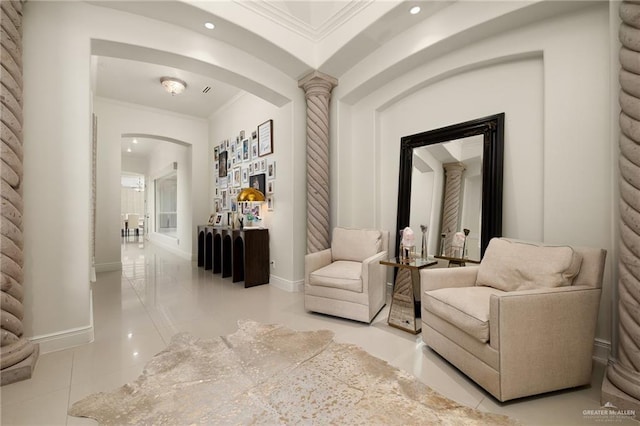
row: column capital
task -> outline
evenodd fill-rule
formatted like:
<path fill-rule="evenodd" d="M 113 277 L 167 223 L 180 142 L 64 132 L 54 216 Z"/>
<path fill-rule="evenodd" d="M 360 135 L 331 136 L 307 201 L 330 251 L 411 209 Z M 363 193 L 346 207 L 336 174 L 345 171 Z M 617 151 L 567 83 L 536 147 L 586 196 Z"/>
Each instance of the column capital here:
<path fill-rule="evenodd" d="M 324 73 L 314 70 L 298 81 L 298 86 L 304 89 L 307 96 L 314 95 L 329 95 L 334 87 L 338 85 L 338 80 Z"/>
<path fill-rule="evenodd" d="M 466 168 L 464 164 L 460 162 L 451 162 L 453 163 L 449 163 L 443 164 L 443 168 L 444 168 L 446 172 L 453 172 L 462 173 Z"/>

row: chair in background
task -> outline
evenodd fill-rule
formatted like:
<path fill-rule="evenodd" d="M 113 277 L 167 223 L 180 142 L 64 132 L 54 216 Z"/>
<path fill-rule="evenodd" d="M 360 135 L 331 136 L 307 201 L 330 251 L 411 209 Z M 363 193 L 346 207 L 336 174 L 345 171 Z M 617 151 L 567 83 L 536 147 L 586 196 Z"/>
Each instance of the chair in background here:
<path fill-rule="evenodd" d="M 370 323 L 385 304 L 386 288 L 386 269 L 379 262 L 388 258 L 389 231 L 360 229 L 334 228 L 332 236 L 331 248 L 305 256 L 305 306 L 307 310 L 355 320 Z"/>
<path fill-rule="evenodd" d="M 137 237 L 139 234 L 139 215 L 135 214 L 128 214 L 127 217 L 127 223 L 128 225 L 127 236 L 129 236 L 131 231 L 132 233 L 133 231 L 133 235 Z"/>
<path fill-rule="evenodd" d="M 490 242 L 479 266 L 444 269 L 425 269 L 420 272 L 422 295 L 422 336 L 424 342 L 499 400 L 504 401 L 551 391 L 589 384 L 591 380 L 593 347 L 605 264 L 606 250 L 596 248 L 557 246 L 521 242 L 495 237 Z"/>

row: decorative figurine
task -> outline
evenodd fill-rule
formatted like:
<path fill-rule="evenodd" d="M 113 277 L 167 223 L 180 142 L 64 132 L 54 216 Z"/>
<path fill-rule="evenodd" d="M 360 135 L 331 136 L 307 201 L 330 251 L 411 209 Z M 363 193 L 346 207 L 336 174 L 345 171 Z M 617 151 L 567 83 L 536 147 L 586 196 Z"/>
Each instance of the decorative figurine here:
<path fill-rule="evenodd" d="M 410 262 L 415 256 L 415 239 L 413 230 L 409 227 L 407 227 L 402 231 L 401 252 L 401 257 L 402 261 Z"/>
<path fill-rule="evenodd" d="M 440 246 L 440 256 L 444 256 L 443 257 L 446 255 L 445 250 L 446 235 L 445 233 L 441 233 Z"/>

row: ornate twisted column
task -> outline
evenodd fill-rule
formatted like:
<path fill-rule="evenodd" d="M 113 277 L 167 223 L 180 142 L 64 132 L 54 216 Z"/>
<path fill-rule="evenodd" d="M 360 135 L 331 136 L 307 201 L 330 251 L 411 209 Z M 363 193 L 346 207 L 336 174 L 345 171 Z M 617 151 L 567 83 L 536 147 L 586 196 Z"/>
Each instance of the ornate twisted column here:
<path fill-rule="evenodd" d="M 332 90 L 337 84 L 337 79 L 315 71 L 299 81 L 299 86 L 305 90 L 307 105 L 307 254 L 323 250 L 330 247 L 330 229 L 329 216 L 330 212 L 329 169 L 329 102 Z"/>
<path fill-rule="evenodd" d="M 445 171 L 445 180 L 442 222 L 442 232 L 446 234 L 445 241 L 445 249 L 451 246 L 451 242 L 454 233 L 458 231 L 458 227 L 460 211 L 460 203 L 461 193 L 462 175 L 465 169 L 464 163 L 455 162 L 442 165 Z"/>
<path fill-rule="evenodd" d="M 0 85 L 0 138 L 1 142 L 0 181 L 1 218 L 0 235 L 1 306 L 0 313 L 0 376 L 2 385 L 30 378 L 38 355 L 38 347 L 24 337 L 22 320 L 24 315 L 23 296 L 23 245 L 22 222 L 23 203 L 21 186 L 23 173 L 22 160 L 23 156 L 22 143 L 22 48 L 21 40 L 22 16 L 22 3 L 17 1 L 1 0 L 0 5 L 0 46 L 1 50 Z"/>
<path fill-rule="evenodd" d="M 610 402 L 620 409 L 636 410 L 636 417 L 640 417 L 640 209 L 640 5 L 624 1 L 620 7 L 621 26 L 619 30 L 619 37 L 623 46 L 619 55 L 621 66 L 619 79 L 621 87 L 619 98 L 621 108 L 620 123 L 621 132 L 619 141 L 620 153 L 619 163 L 620 173 L 619 183 L 620 195 L 620 244 L 617 291 L 617 325 L 614 317 L 614 325 L 617 329 L 612 342 L 612 352 L 602 388 L 601 403 Z"/>

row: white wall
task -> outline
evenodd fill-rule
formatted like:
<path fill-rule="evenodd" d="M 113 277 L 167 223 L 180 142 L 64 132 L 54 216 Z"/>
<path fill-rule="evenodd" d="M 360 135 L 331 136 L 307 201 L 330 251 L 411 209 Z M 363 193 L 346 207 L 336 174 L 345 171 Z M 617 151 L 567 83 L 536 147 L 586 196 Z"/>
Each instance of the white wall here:
<path fill-rule="evenodd" d="M 257 97 L 247 93 L 230 102 L 227 106 L 211 116 L 210 123 L 210 153 L 209 158 L 213 159 L 213 148 L 226 139 L 234 140 L 243 129 L 250 138 L 251 132 L 256 131 L 258 125 L 269 119 L 273 119 L 273 153 L 264 158 L 276 161 L 276 172 L 274 202 L 274 211 L 270 212 L 263 206 L 263 226 L 269 228 L 270 246 L 270 259 L 276 263 L 271 269 L 270 284 L 289 290 L 298 290 L 302 287 L 304 263 L 304 255 L 306 251 L 306 166 L 305 149 L 306 143 L 303 92 L 299 90 L 294 101 L 282 107 L 277 107 Z M 213 212 L 214 185 L 215 178 L 213 161 L 209 161 L 211 189 L 209 200 L 209 210 Z M 207 215 L 198 224 L 206 223 Z"/>
<path fill-rule="evenodd" d="M 614 240 L 611 209 L 612 166 L 610 160 L 612 145 L 609 132 L 609 20 L 607 3 L 597 3 L 512 29 L 439 54 L 422 62 L 415 58 L 411 69 L 363 96 L 358 95 L 359 88 L 368 86 L 366 70 L 358 81 L 357 67 L 344 76 L 347 84 L 334 89 L 334 135 L 331 147 L 335 160 L 332 178 L 336 189 L 332 198 L 335 220 L 342 225 L 395 229 L 400 137 L 501 112 L 506 112 L 505 142 L 503 235 L 522 239 L 602 247 L 609 251 L 597 336 L 605 341 L 610 339 L 610 299 Z M 366 65 L 381 70 L 376 79 L 384 78 L 384 68 L 392 69 L 395 65 L 373 54 Z M 428 22 L 430 28 L 444 27 L 447 22 L 435 17 Z M 490 21 L 481 25 L 497 25 Z M 406 52 L 407 58 L 416 52 Z"/>
<path fill-rule="evenodd" d="M 50 14 L 48 8 L 25 4 L 23 27 L 24 107 L 24 214 L 23 219 L 25 260 L 24 265 L 25 317 L 23 322 L 25 335 L 40 342 L 43 353 L 60 347 L 84 343 L 93 339 L 89 279 L 90 249 L 89 244 L 91 115 L 90 100 L 90 48 L 88 39 L 80 37 L 73 31 L 62 31 L 56 14 Z"/>

